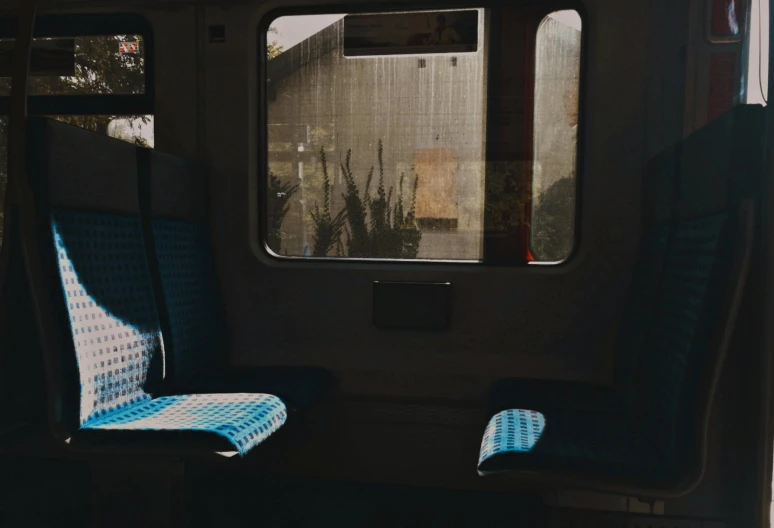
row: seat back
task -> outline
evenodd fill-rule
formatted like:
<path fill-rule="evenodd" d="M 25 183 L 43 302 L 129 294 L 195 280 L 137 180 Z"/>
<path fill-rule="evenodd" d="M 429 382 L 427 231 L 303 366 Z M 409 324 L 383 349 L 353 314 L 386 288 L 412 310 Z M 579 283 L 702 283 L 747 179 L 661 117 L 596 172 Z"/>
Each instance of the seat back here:
<path fill-rule="evenodd" d="M 631 406 L 636 399 L 637 393 L 634 381 L 649 329 L 653 326 L 670 235 L 670 224 L 672 220 L 678 180 L 678 164 L 682 145 L 676 144 L 652 159 L 646 168 L 641 187 L 641 224 L 638 251 L 623 317 L 620 324 L 615 353 L 615 389 L 623 406 Z"/>
<path fill-rule="evenodd" d="M 635 395 L 632 411 L 650 445 L 671 465 L 702 464 L 698 458 L 706 452 L 704 445 L 710 405 L 735 322 L 749 264 L 753 235 L 756 189 L 762 177 L 764 115 L 761 106 L 739 106 L 685 139 L 680 147 L 676 190 L 665 255 L 652 322 L 646 333 L 637 365 L 633 386 Z"/>
<path fill-rule="evenodd" d="M 155 151 L 141 149 L 139 158 L 142 188 L 148 187 L 151 252 L 155 257 L 161 296 L 162 320 L 170 360 L 167 364 L 169 368 L 170 390 L 185 386 L 188 381 L 211 373 L 227 364 L 228 347 L 217 283 L 217 276 L 206 218 L 205 170 L 193 162 Z"/>
<path fill-rule="evenodd" d="M 56 397 L 64 429 L 71 431 L 98 417 L 148 399 L 159 389 L 163 376 L 163 344 L 141 225 L 135 147 L 127 143 L 44 118 L 30 118 L 28 143 L 30 182 L 34 192 L 38 215 L 39 239 L 47 276 L 40 278 L 52 295 L 46 304 L 54 313 L 60 357 L 50 359 L 48 368 L 57 367 L 53 376 L 59 379 Z"/>

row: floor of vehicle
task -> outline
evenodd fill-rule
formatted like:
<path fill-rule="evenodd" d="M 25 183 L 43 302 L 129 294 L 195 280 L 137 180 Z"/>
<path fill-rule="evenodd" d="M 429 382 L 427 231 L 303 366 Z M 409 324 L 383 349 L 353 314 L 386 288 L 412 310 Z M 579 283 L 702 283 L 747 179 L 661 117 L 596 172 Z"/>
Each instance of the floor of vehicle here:
<path fill-rule="evenodd" d="M 189 501 L 195 527 L 215 526 L 310 527 L 328 526 L 345 527 L 501 527 L 518 525 L 539 528 L 546 525 L 546 510 L 537 495 L 473 492 L 280 476 L 240 474 L 212 474 L 200 473 L 188 477 Z M 88 470 L 83 463 L 3 458 L 1 462 L 4 493 L 0 493 L 0 526 L 7 527 L 49 526 L 88 526 L 90 517 L 90 478 Z"/>
<path fill-rule="evenodd" d="M 254 526 L 255 520 L 244 516 L 249 507 L 262 501 L 266 515 L 261 517 L 266 526 L 311 527 L 315 526 L 362 527 L 499 527 L 514 526 L 515 519 L 519 519 L 518 525 L 538 528 L 546 525 L 546 512 L 539 497 L 531 495 L 475 492 L 377 484 L 351 483 L 312 479 L 261 477 L 252 481 L 249 476 L 237 482 L 219 482 L 215 479 L 208 481 L 209 486 L 220 488 L 221 492 L 209 494 L 208 508 L 216 522 L 231 526 Z"/>

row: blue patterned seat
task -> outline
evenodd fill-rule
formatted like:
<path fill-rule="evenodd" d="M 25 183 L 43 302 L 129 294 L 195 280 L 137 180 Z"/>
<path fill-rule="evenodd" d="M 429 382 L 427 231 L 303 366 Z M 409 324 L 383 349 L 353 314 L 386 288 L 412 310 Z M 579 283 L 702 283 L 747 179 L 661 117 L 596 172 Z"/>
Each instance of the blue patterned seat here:
<path fill-rule="evenodd" d="M 80 431 L 124 431 L 186 432 L 211 436 L 212 444 L 224 450 L 232 449 L 244 454 L 274 433 L 286 421 L 286 406 L 277 396 L 265 394 L 203 394 L 153 397 L 161 388 L 162 363 L 153 359 L 162 357 L 164 352 L 139 219 L 121 216 L 54 210 L 52 214 L 52 230 L 58 258 L 59 277 L 63 288 L 80 377 Z"/>
<path fill-rule="evenodd" d="M 183 452 L 237 452 L 242 456 L 280 429 L 287 419 L 287 406 L 277 395 L 236 391 L 216 393 L 165 394 L 167 363 L 166 343 L 173 338 L 162 331 L 146 243 L 147 237 L 140 216 L 134 146 L 46 119 L 31 119 L 31 144 L 46 147 L 32 165 L 31 176 L 40 212 L 48 219 L 43 238 L 44 262 L 51 274 L 36 279 L 50 286 L 51 300 L 43 299 L 42 306 L 51 311 L 56 326 L 47 365 L 52 391 L 56 432 L 73 446 L 121 448 Z"/>
<path fill-rule="evenodd" d="M 683 493 L 696 484 L 702 473 L 705 431 L 714 390 L 733 329 L 749 263 L 755 206 L 755 189 L 761 177 L 763 113 L 761 107 L 739 107 L 694 134 L 656 161 L 659 178 L 644 183 L 656 189 L 643 192 L 643 228 L 624 318 L 620 326 L 616 352 L 615 384 L 609 387 L 515 379 L 501 380 L 493 386 L 489 421 L 480 450 L 478 467 L 481 474 L 528 470 L 541 470 L 572 475 L 578 484 L 588 483 L 595 488 L 636 490 L 666 495 Z"/>

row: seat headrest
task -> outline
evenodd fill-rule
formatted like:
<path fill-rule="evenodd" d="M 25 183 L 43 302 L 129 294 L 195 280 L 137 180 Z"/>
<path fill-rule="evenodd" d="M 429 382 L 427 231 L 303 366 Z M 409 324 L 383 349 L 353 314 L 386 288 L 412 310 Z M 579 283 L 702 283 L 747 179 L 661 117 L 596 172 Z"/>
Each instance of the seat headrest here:
<path fill-rule="evenodd" d="M 39 200 L 45 200 L 48 206 L 101 212 L 139 214 L 139 203 L 136 155 L 136 147 L 130 143 L 47 118 L 31 117 L 28 122 L 28 163 L 31 185 Z"/>

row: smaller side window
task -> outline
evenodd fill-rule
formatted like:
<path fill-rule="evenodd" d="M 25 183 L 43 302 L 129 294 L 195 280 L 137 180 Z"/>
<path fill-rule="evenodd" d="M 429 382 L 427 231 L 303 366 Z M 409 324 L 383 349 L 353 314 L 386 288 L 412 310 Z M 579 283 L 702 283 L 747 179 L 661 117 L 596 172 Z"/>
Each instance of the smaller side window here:
<path fill-rule="evenodd" d="M 532 209 L 530 229 L 531 254 L 537 262 L 559 262 L 568 258 L 574 249 L 577 187 L 577 156 L 581 39 L 581 17 L 575 10 L 553 12 L 540 23 L 536 38 L 536 51 L 534 95 Z"/>
<path fill-rule="evenodd" d="M 749 32 L 749 42 L 746 99 L 746 104 L 767 104 L 768 95 L 769 53 L 769 2 L 757 1 L 751 4 Z"/>

